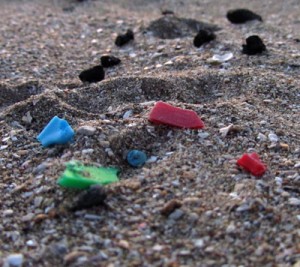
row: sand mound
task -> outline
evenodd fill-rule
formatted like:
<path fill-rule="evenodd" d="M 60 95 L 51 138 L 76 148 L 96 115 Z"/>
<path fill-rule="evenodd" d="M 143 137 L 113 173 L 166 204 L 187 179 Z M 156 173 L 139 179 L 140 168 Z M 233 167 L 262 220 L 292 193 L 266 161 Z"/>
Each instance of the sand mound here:
<path fill-rule="evenodd" d="M 180 18 L 175 16 L 165 16 L 153 21 L 152 21 L 146 29 L 146 31 L 150 33 L 154 36 L 163 39 L 169 39 L 182 38 L 188 36 L 192 36 L 196 34 L 200 30 L 208 30 L 215 31 L 220 29 L 218 26 L 193 19 L 184 18 Z"/>

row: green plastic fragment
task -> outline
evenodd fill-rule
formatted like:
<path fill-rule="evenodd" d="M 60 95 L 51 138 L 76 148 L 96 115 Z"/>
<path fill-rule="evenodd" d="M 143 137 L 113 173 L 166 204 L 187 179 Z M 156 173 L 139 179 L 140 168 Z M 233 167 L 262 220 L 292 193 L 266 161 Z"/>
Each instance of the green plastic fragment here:
<path fill-rule="evenodd" d="M 95 184 L 106 185 L 115 182 L 119 181 L 117 174 L 119 173 L 119 169 L 111 167 L 102 167 L 86 166 L 76 161 L 71 161 L 66 164 L 66 168 L 63 174 L 58 180 L 58 184 L 63 187 L 70 188 L 82 189 L 86 189 Z"/>

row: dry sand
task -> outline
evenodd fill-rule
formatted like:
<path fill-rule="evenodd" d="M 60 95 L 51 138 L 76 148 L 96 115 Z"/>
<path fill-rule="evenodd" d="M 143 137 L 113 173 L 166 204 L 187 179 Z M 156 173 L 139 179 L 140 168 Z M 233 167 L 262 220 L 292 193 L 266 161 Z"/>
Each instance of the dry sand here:
<path fill-rule="evenodd" d="M 23 266 L 207 266 L 300 266 L 299 226 L 300 222 L 300 129 L 299 125 L 300 109 L 300 69 L 299 0 L 244 1 L 240 0 L 166 1 L 126 0 L 73 2 L 69 1 L 30 0 L 26 1 L 2 0 L 0 4 L 0 131 L 1 135 L 0 154 L 0 265 L 7 266 L 9 254 L 18 253 L 23 255 Z M 66 164 L 71 158 L 90 164 L 95 163 L 105 166 L 117 166 L 121 167 L 120 182 L 107 187 L 107 205 L 75 212 L 68 210 L 78 193 L 60 188 L 56 183 Z M 161 39 L 154 37 L 146 30 L 149 23 L 159 18 L 162 9 L 172 9 L 178 17 L 195 19 L 218 26 L 217 39 L 197 50 L 192 44 L 194 34 L 186 29 L 182 37 L 174 39 Z M 159 100 L 196 111 L 205 123 L 206 128 L 198 131 L 151 125 L 147 119 L 154 102 Z M 92 126 L 97 130 L 90 136 L 77 134 L 74 143 L 44 149 L 35 138 L 54 115 L 66 118 L 75 130 L 84 125 Z M 80 71 L 99 63 L 100 56 L 108 52 L 122 59 L 122 64 L 106 71 L 106 79 L 94 85 L 83 85 L 78 78 Z M 236 161 L 243 153 L 256 151 L 268 167 L 268 171 L 259 179 L 236 167 Z M 225 15 L 228 9 L 242 7 L 248 8 L 263 16 L 263 23 L 255 21 L 240 25 L 230 24 Z M 262 55 L 248 57 L 240 52 L 245 38 L 255 33 L 263 39 L 268 51 Z M 123 158 L 129 149 L 142 149 L 153 161 L 138 169 L 131 168 Z M 114 45 L 115 36 L 129 28 L 135 32 L 135 41 L 121 49 Z M 235 56 L 226 63 L 215 65 L 208 62 L 212 55 L 232 52 Z M 169 216 L 162 215 L 161 210 L 166 205 L 177 207 Z M 224 137 L 218 130 L 232 124 L 235 129 Z M 271 142 L 269 133 L 278 136 L 278 142 Z M 126 111 L 132 111 L 132 117 L 122 118 Z"/>

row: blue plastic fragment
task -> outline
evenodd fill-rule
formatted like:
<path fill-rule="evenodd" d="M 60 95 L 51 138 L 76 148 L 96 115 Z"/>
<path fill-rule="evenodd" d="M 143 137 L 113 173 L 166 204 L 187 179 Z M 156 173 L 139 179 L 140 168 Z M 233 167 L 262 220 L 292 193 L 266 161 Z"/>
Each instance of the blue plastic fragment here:
<path fill-rule="evenodd" d="M 51 119 L 51 120 L 43 130 L 37 137 L 37 139 L 41 142 L 42 146 L 47 147 L 51 145 L 60 144 L 65 144 L 72 140 L 74 136 L 74 131 L 66 120 L 60 118 L 56 116 Z"/>
<path fill-rule="evenodd" d="M 127 155 L 127 160 L 129 164 L 133 167 L 140 167 L 144 165 L 147 159 L 147 157 L 145 153 L 141 151 L 137 150 L 130 150 Z"/>

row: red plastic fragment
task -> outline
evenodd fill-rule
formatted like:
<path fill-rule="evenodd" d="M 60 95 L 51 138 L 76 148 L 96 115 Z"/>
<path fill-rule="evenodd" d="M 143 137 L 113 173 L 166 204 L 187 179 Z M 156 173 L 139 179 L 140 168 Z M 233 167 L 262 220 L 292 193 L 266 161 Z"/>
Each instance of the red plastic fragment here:
<path fill-rule="evenodd" d="M 251 153 L 253 154 L 244 154 L 241 158 L 237 160 L 237 164 L 255 176 L 262 176 L 265 172 L 267 168 L 266 167 L 260 160 L 259 156 L 255 153 Z"/>
<path fill-rule="evenodd" d="M 164 124 L 181 128 L 198 129 L 205 127 L 203 122 L 194 111 L 190 110 L 187 110 L 176 107 L 161 101 L 160 101 L 156 103 L 149 116 L 149 121 L 158 124 Z"/>

